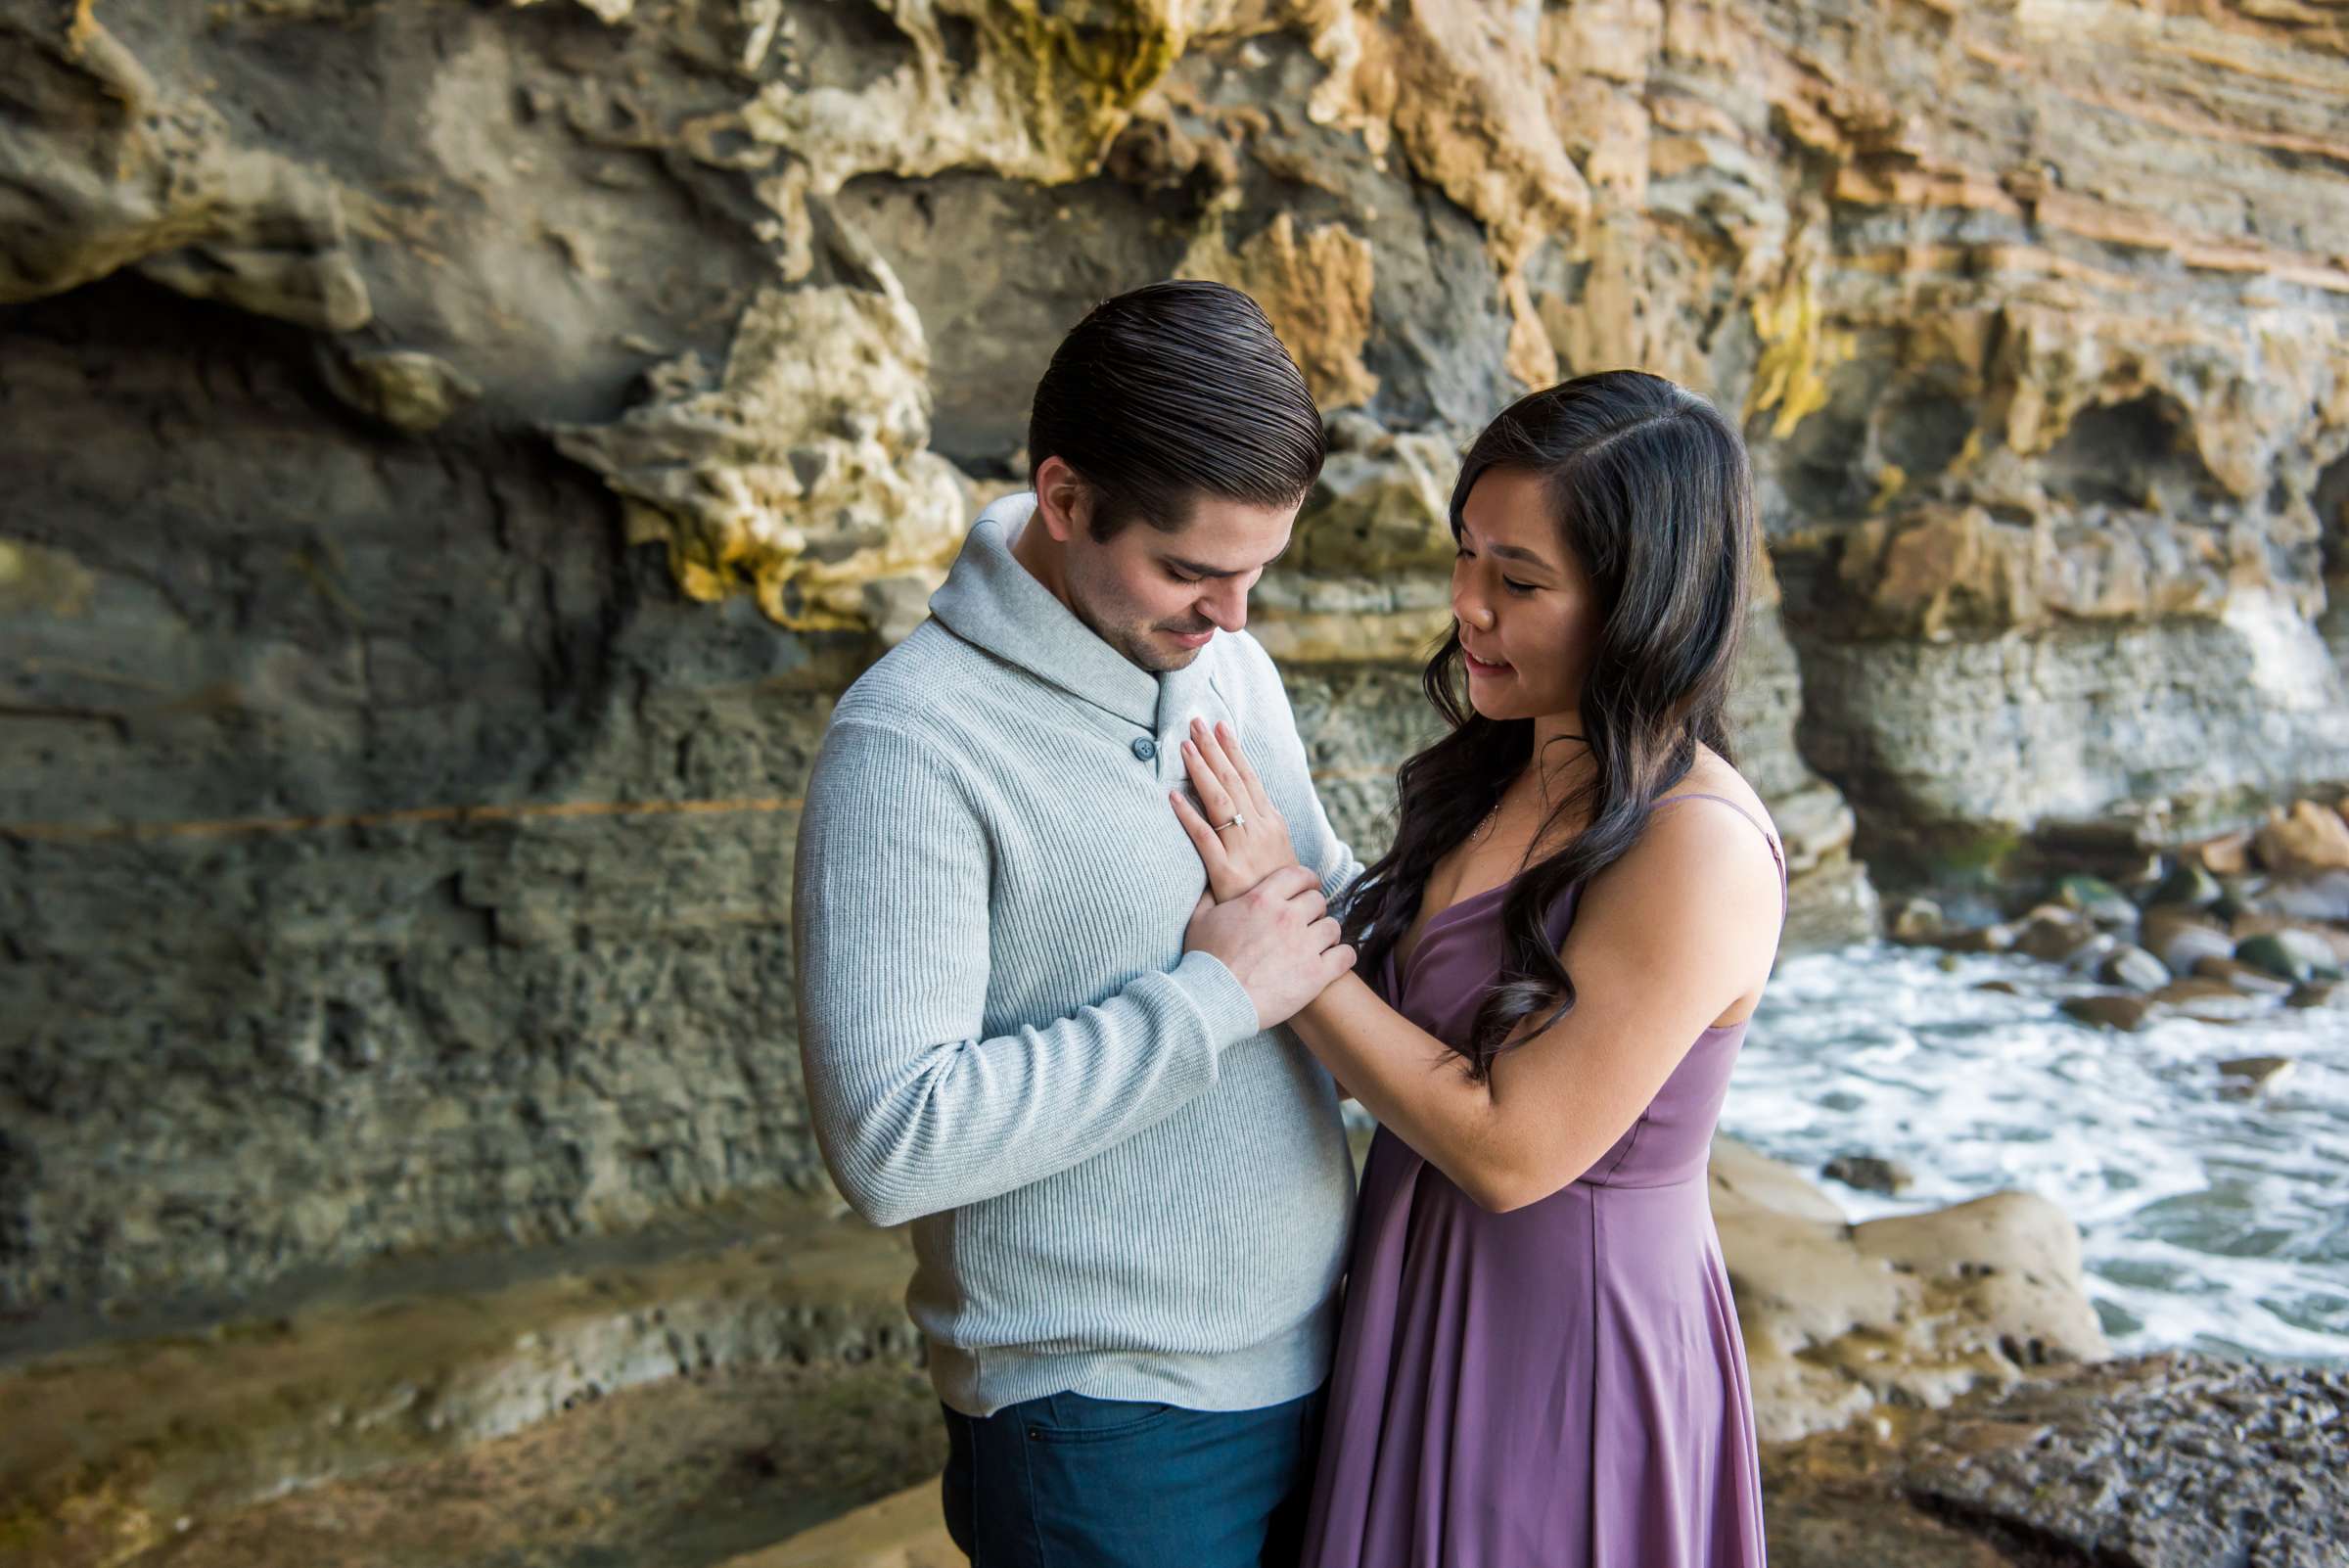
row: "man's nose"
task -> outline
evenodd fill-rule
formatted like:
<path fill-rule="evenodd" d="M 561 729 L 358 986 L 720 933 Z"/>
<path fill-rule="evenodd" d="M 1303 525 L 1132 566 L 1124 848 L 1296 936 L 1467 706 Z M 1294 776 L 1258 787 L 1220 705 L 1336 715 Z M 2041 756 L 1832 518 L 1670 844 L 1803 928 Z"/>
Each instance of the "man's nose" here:
<path fill-rule="evenodd" d="M 1209 620 L 1224 632 L 1237 632 L 1244 628 L 1247 616 L 1247 586 L 1239 579 L 1225 579 L 1199 601 L 1199 609 Z"/>

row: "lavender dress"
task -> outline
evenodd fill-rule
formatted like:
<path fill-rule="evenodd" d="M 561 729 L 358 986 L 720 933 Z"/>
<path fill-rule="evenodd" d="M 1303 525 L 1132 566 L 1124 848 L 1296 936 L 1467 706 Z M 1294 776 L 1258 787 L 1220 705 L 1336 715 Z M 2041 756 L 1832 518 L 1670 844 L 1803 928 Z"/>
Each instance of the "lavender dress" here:
<path fill-rule="evenodd" d="M 1304 1559 L 1309 1568 L 1759 1568 L 1765 1557 L 1754 1420 L 1739 1327 L 1707 1199 L 1709 1146 L 1745 1025 L 1705 1030 L 1634 1126 L 1578 1181 L 1508 1215 L 1487 1213 L 1388 1130 L 1377 1132 L 1362 1178 L 1344 1314 Z M 1389 1003 L 1439 1038 L 1461 1039 L 1499 965 L 1498 888 L 1436 913 L 1400 975 L 1390 954 L 1381 991 Z M 1562 943 L 1577 901 L 1571 889 L 1550 914 L 1550 939 Z"/>

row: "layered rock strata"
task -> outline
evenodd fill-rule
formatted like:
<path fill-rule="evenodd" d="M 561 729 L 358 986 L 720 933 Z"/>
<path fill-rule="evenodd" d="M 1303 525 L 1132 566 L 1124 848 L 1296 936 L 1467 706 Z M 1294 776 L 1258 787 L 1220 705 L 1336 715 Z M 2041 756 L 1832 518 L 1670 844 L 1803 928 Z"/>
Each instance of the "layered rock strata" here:
<path fill-rule="evenodd" d="M 1444 609 L 1443 500 L 1458 443 L 1514 392 L 1570 372 L 1633 363 L 1681 377 L 1746 419 L 1762 477 L 1774 578 L 1749 640 L 1744 753 L 1796 852 L 1799 938 L 1848 937 L 1871 919 L 1853 847 L 1911 869 L 2084 821 L 2184 829 L 2349 771 L 2338 580 L 2349 568 L 2347 48 L 2321 7 L 1574 0 L 1571 4 L 956 0 L 888 7 L 769 0 L 230 0 L 201 8 L 0 0 L 0 468 L 11 480 L 0 534 L 0 1308 L 83 1321 L 99 1302 L 228 1295 L 387 1255 L 580 1237 L 820 1181 L 795 1081 L 786 909 L 794 807 L 831 697 L 917 616 L 976 496 L 1018 482 L 1026 394 L 1058 334 L 1098 297 L 1169 274 L 1229 278 L 1265 300 L 1331 417 L 1334 454 L 1290 566 L 1259 589 L 1258 629 L 1284 657 L 1338 815 L 1367 850 L 1383 839 L 1384 774 L 1425 732 L 1409 670 Z"/>

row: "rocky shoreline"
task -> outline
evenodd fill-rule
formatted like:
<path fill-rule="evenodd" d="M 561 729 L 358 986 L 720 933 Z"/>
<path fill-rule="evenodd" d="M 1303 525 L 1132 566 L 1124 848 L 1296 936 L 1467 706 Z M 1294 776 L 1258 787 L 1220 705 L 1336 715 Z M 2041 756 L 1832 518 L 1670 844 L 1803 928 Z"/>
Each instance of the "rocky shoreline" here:
<path fill-rule="evenodd" d="M 2349 1561 L 2349 1373 L 2242 1364 L 2188 1356 L 2158 1356 L 2052 1372 L 2012 1393 L 1973 1395 L 1943 1411 L 1892 1410 L 1867 1423 L 1764 1448 L 1764 1502 L 1771 1561 L 1778 1568 L 2330 1568 Z M 920 1485 L 725 1568 L 964 1568 L 938 1521 L 934 1485 Z"/>
<path fill-rule="evenodd" d="M 2096 988 L 2064 1000 L 2064 1013 L 2091 1026 L 2133 1033 L 2169 1014 L 2215 1024 L 2243 1024 L 2280 1008 L 2349 1008 L 2349 799 L 2336 807 L 2304 799 L 2273 811 L 2262 825 L 2162 852 L 2132 845 L 2079 853 L 2078 858 L 2127 861 L 2127 869 L 2110 878 L 2078 869 L 2057 873 L 2039 885 L 2042 896 L 2018 913 L 2002 915 L 1978 893 L 1950 908 L 1927 897 L 1911 898 L 1890 911 L 1893 940 L 1958 952 L 2011 952 L 2051 963 Z M 2246 1089 L 2274 1082 L 2292 1065 L 2280 1058 L 2246 1057 L 2227 1067 Z"/>
<path fill-rule="evenodd" d="M 324 1300 L 278 1316 L 38 1356 L 0 1370 L 0 1404 L 30 1413 L 0 1442 L 0 1551 L 26 1568 L 217 1568 L 283 1563 L 381 1568 L 429 1558 L 583 1568 L 622 1551 L 632 1568 L 917 1568 L 957 1562 L 936 1522 L 934 1412 L 896 1296 L 905 1264 L 901 1237 L 805 1207 L 745 1218 L 749 1234 L 706 1237 L 660 1257 L 454 1289 Z M 1754 1374 L 1774 1562 L 1808 1568 L 2081 1562 L 2169 1568 L 2246 1562 L 2305 1565 L 2345 1562 L 2349 1372 L 2170 1357 L 2112 1361 L 2081 1284 L 2078 1232 L 2050 1204 L 2018 1192 L 1857 1225 L 1805 1175 L 1724 1138 L 1716 1148 L 1711 1189 Z M 753 1547 L 828 1513 L 838 1516 L 775 1545 Z"/>
<path fill-rule="evenodd" d="M 30 1568 L 189 1568 L 296 1561 L 377 1568 L 461 1548 L 478 1560 L 584 1568 L 627 1540 L 633 1568 L 949 1568 L 960 1560 L 937 1526 L 930 1395 L 897 1299 L 903 1243 L 818 1202 L 786 1198 L 642 1248 L 512 1255 L 476 1272 L 439 1266 L 274 1303 L 266 1319 L 141 1324 L 61 1348 L 20 1325 L 0 1372 L 0 1403 L 35 1412 L 0 1449 L 0 1551 Z M 2115 1360 L 2085 1289 L 2079 1229 L 2053 1203 L 2017 1191 L 1855 1223 L 1819 1179 L 1725 1136 L 1716 1144 L 1710 1189 L 1752 1366 L 1773 1561 L 1798 1568 L 2080 1563 L 2136 1568 L 2349 1563 L 2349 1371 L 2172 1354 Z M 2026 875 L 1897 902 L 1888 919 L 1897 943 L 2037 959 L 2079 1025 L 2126 1032 L 2172 1015 L 2228 1023 L 2349 1002 L 2349 809 L 2303 799 L 2252 830 L 2162 851 L 2101 843 Z M 1901 1160 L 1855 1152 L 1824 1163 L 1826 1181 L 1890 1194 L 1912 1180 Z M 2289 1079 L 2289 1058 L 2248 1055 L 2223 1064 L 2230 1092 L 2254 1095 Z"/>

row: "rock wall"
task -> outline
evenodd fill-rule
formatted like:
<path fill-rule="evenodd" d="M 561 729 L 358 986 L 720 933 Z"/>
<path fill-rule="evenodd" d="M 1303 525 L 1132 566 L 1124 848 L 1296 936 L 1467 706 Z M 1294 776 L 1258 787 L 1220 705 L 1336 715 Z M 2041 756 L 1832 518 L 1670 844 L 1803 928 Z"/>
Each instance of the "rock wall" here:
<path fill-rule="evenodd" d="M 2349 778 L 2348 625 L 2330 593 L 2349 576 L 2349 35 L 2336 9 L 2291 4 L 1604 0 L 1515 7 L 1465 0 L 912 0 L 882 6 L 777 0 L 222 0 L 205 7 L 0 0 L 0 1313 L 30 1316 L 233 1291 L 423 1250 L 564 1240 L 820 1182 L 796 1083 L 786 917 L 794 805 L 831 696 L 918 616 L 972 505 L 1021 472 L 1025 396 L 1058 334 L 1098 297 L 1171 273 L 1230 279 L 1267 303 L 1330 415 L 1334 455 L 1291 569 L 1260 588 L 1256 626 L 1285 662 L 1334 809 L 1366 848 L 1383 839 L 1384 774 L 1424 729 L 1409 667 L 1443 614 L 1441 504 L 1459 442 L 1514 392 L 1583 368 L 1638 363 L 1689 381 L 1749 421 L 1775 568 L 1744 676 L 1745 756 L 1796 852 L 1799 941 L 1840 940 L 1873 923 L 1853 848 L 1899 872 L 2083 820 L 2179 827 L 2236 816 L 2289 785 Z"/>

